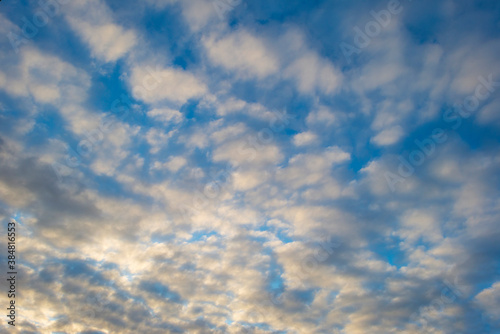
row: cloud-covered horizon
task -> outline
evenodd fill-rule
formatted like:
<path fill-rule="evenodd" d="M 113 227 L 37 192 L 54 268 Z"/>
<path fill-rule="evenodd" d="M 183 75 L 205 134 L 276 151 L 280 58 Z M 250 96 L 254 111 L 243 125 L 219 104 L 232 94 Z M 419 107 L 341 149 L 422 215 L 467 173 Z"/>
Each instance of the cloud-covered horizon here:
<path fill-rule="evenodd" d="M 2 222 L 2 263 L 7 264 L 7 223 L 17 222 L 16 254 L 19 270 L 16 327 L 9 326 L 4 315 L 0 327 L 2 333 L 366 333 L 500 333 L 500 142 L 500 3 L 493 0 L 397 1 L 328 1 L 164 0 L 139 2 L 42 0 L 0 4 L 0 215 Z M 3 305 L 8 305 L 6 283 L 1 283 Z"/>

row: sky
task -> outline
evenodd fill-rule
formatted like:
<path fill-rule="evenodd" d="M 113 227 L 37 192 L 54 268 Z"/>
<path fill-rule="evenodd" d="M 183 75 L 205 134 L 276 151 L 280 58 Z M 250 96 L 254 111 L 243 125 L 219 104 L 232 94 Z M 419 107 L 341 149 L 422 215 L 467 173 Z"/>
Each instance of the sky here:
<path fill-rule="evenodd" d="M 0 333 L 102 334 L 107 333 L 272 333 L 277 334 L 500 333 L 500 2 L 493 0 L 310 0 L 123 0 L 25 0 L 0 2 L 0 133 L 1 307 L 8 307 L 7 224 L 16 224 L 16 326 L 2 314 Z"/>

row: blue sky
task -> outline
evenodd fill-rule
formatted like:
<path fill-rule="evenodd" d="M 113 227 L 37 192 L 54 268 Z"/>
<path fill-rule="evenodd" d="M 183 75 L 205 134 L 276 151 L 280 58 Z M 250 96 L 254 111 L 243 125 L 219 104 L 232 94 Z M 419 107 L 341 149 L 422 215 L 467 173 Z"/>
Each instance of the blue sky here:
<path fill-rule="evenodd" d="M 272 333 L 500 333 L 500 177 L 500 2 L 491 0 L 393 1 L 204 0 L 86 1 L 44 0 L 0 3 L 0 211 L 3 235 L 11 220 L 18 222 L 18 317 L 15 328 L 2 321 L 2 330 L 15 333 Z"/>

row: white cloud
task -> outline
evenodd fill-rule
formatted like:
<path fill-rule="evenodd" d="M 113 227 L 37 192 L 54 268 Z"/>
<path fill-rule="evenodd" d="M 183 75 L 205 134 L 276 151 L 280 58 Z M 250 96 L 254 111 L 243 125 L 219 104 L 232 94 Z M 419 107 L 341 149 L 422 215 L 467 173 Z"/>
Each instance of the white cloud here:
<path fill-rule="evenodd" d="M 91 48 L 92 52 L 95 57 L 100 58 L 107 62 L 116 61 L 128 52 L 136 43 L 137 37 L 133 31 L 123 29 L 123 28 L 115 24 L 106 24 L 98 26 L 93 25 L 75 18 L 68 18 L 69 22 L 73 29 L 77 30 L 83 39 Z"/>
<path fill-rule="evenodd" d="M 497 98 L 489 102 L 482 108 L 478 111 L 478 116 L 477 118 L 479 123 L 483 125 L 488 125 L 492 124 L 497 126 L 498 128 L 500 125 L 500 113 L 498 113 L 498 110 L 500 110 L 500 99 Z"/>
<path fill-rule="evenodd" d="M 294 78 L 299 91 L 303 93 L 314 93 L 317 91 L 326 94 L 332 94 L 338 89 L 342 81 L 342 74 L 332 65 L 327 60 L 321 59 L 316 53 L 310 52 L 302 55 L 284 70 L 284 76 L 287 78 Z"/>
<path fill-rule="evenodd" d="M 186 158 L 181 156 L 174 156 L 176 157 L 172 157 L 167 161 L 163 163 L 157 161 L 156 160 L 151 168 L 151 170 L 159 170 L 166 169 L 174 173 L 175 173 L 185 166 L 187 162 Z"/>
<path fill-rule="evenodd" d="M 103 137 L 100 141 L 96 141 L 94 145 L 91 146 L 91 154 L 89 158 L 96 157 L 91 161 L 90 168 L 98 175 L 104 175 L 117 177 L 120 175 L 125 174 L 120 169 L 127 157 L 131 156 L 130 145 L 135 142 L 140 129 L 138 126 L 133 126 L 123 123 L 116 123 Z M 131 169 L 140 169 L 142 162 L 141 158 L 135 157 L 135 166 L 130 166 Z"/>
<path fill-rule="evenodd" d="M 421 238 L 429 242 L 437 242 L 442 240 L 442 234 L 440 230 L 439 222 L 433 214 L 427 210 L 415 210 L 417 209 L 406 212 L 401 219 L 402 225 L 399 234 L 410 242 L 412 243 L 416 242 Z"/>
<path fill-rule="evenodd" d="M 13 67 L 9 71 L 9 80 L 0 80 L 0 87 L 12 95 L 26 97 L 31 96 L 37 102 L 42 104 L 47 103 L 58 106 L 64 103 L 77 103 L 82 101 L 86 95 L 86 90 L 90 85 L 90 78 L 87 73 L 79 69 L 55 56 L 45 53 L 33 48 L 26 47 L 21 50 L 20 56 L 21 60 L 18 66 Z M 3 77 L 6 73 L 1 72 Z"/>
<path fill-rule="evenodd" d="M 255 36 L 244 30 L 239 30 L 224 36 L 217 36 L 213 35 L 203 40 L 203 43 L 207 51 L 208 56 L 212 63 L 237 73 L 244 78 L 264 78 L 277 72 L 279 68 L 279 64 L 275 55 L 262 39 Z"/>
<path fill-rule="evenodd" d="M 309 131 L 305 132 L 304 132 L 296 134 L 293 138 L 293 142 L 295 146 L 307 146 L 318 142 L 318 136 L 314 133 Z"/>
<path fill-rule="evenodd" d="M 156 105 L 161 102 L 169 102 L 182 105 L 192 98 L 200 97 L 207 92 L 207 86 L 192 74 L 183 70 L 172 68 L 163 68 L 157 67 L 154 69 L 148 66 L 136 66 L 132 68 L 132 72 L 129 84 L 130 84 L 134 97 L 147 103 Z"/>
<path fill-rule="evenodd" d="M 145 138 L 148 143 L 151 147 L 150 149 L 150 153 L 154 154 L 158 153 L 161 149 L 167 146 L 171 137 L 172 137 L 175 132 L 174 130 L 169 132 L 164 132 L 163 130 L 156 128 L 151 128 L 146 134 Z"/>
<path fill-rule="evenodd" d="M 248 129 L 244 124 L 240 123 L 232 125 L 223 128 L 219 130 L 214 131 L 210 136 L 217 144 L 224 142 L 229 139 L 233 138 L 237 138 L 248 131 Z"/>
<path fill-rule="evenodd" d="M 193 32 L 197 32 L 206 27 L 215 18 L 219 20 L 214 5 L 216 2 L 209 0 L 192 0 L 188 1 L 176 0 L 148 0 L 149 3 L 154 6 L 161 9 L 167 6 L 178 4 L 181 8 L 185 21 Z"/>
<path fill-rule="evenodd" d="M 232 174 L 234 188 L 239 191 L 247 191 L 256 187 L 264 183 L 269 177 L 268 173 L 264 171 L 258 170 L 251 170 L 247 171 L 237 171 Z"/>
<path fill-rule="evenodd" d="M 339 89 L 343 79 L 343 75 L 340 70 L 336 68 L 330 60 L 319 55 L 317 51 L 311 48 L 303 31 L 295 27 L 291 28 L 289 27 L 282 36 L 276 43 L 276 48 L 280 55 L 280 59 L 283 64 L 282 69 L 283 77 L 292 80 L 299 91 L 304 94 L 315 94 L 320 93 L 329 95 L 334 93 Z"/>
<path fill-rule="evenodd" d="M 270 121 L 276 118 L 276 113 L 267 109 L 266 107 L 258 103 L 251 103 L 232 97 L 225 99 L 220 99 L 223 101 L 206 101 L 207 104 L 213 105 L 216 109 L 218 115 L 223 116 L 227 116 L 231 114 L 238 113 L 246 114 L 250 117 L 263 120 Z"/>
<path fill-rule="evenodd" d="M 320 107 L 313 110 L 309 113 L 306 119 L 307 124 L 311 126 L 312 125 L 324 125 L 329 126 L 335 124 L 335 123 L 337 119 L 334 113 L 328 108 L 324 106 L 320 106 Z"/>
<path fill-rule="evenodd" d="M 303 186 L 319 184 L 330 177 L 330 169 L 332 165 L 343 163 L 350 160 L 350 154 L 337 147 L 330 147 L 320 154 L 298 154 L 289 159 L 287 167 L 278 170 L 277 175 L 278 180 L 282 181 L 287 188 L 295 189 Z"/>
<path fill-rule="evenodd" d="M 182 121 L 183 117 L 182 112 L 181 114 L 178 110 L 167 108 L 156 108 L 147 112 L 147 115 L 152 118 L 158 121 L 165 123 L 178 123 Z"/>
<path fill-rule="evenodd" d="M 186 21 L 190 27 L 192 31 L 199 31 L 207 26 L 208 23 L 215 18 L 219 19 L 216 15 L 215 7 L 214 6 L 214 2 L 209 0 L 193 0 L 191 1 L 181 1 L 183 8 L 183 13 Z"/>
<path fill-rule="evenodd" d="M 476 295 L 475 299 L 478 304 L 486 311 L 488 315 L 494 319 L 500 319 L 500 282 L 496 282 L 489 288 L 483 290 Z"/>
<path fill-rule="evenodd" d="M 71 26 L 85 43 L 89 46 L 94 56 L 106 62 L 116 61 L 123 56 L 135 46 L 137 42 L 137 34 L 132 30 L 128 30 L 119 25 L 114 23 L 110 10 L 105 3 L 98 0 L 85 0 L 87 1 L 72 2 L 63 6 L 66 13 L 66 18 Z"/>
<path fill-rule="evenodd" d="M 371 139 L 372 142 L 379 146 L 387 146 L 392 145 L 396 143 L 401 139 L 404 134 L 404 132 L 401 126 L 396 126 L 391 128 L 383 130 Z"/>
<path fill-rule="evenodd" d="M 173 172 L 177 172 L 179 170 L 187 164 L 187 160 L 184 157 L 180 156 L 176 156 L 178 157 L 173 157 L 168 160 L 165 164 L 165 167 L 169 169 L 169 170 Z"/>
<path fill-rule="evenodd" d="M 213 157 L 213 161 L 229 161 L 235 166 L 239 166 L 248 164 L 257 165 L 274 165 L 278 163 L 283 159 L 283 155 L 280 150 L 276 145 L 268 144 L 270 145 L 260 145 L 256 147 L 251 144 L 248 140 L 240 139 L 226 143 L 218 147 L 214 150 Z"/>

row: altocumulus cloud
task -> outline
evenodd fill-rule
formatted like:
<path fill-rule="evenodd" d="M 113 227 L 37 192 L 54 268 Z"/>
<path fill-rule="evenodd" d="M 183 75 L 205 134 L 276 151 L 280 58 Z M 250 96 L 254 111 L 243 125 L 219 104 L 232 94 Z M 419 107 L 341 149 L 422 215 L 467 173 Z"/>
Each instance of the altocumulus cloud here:
<path fill-rule="evenodd" d="M 294 1 L 169 0 L 136 2 L 43 0 L 23 3 L 0 2 L 0 55 L 0 215 L 2 222 L 2 281 L 7 272 L 7 223 L 16 220 L 17 287 L 15 328 L 2 317 L 1 332 L 18 333 L 434 333 L 499 333 L 500 285 L 500 211 L 500 101 L 500 3 L 493 1 Z"/>

